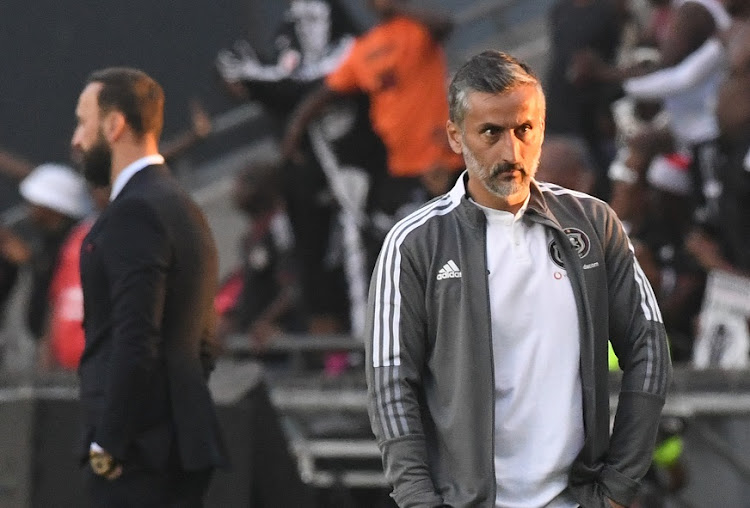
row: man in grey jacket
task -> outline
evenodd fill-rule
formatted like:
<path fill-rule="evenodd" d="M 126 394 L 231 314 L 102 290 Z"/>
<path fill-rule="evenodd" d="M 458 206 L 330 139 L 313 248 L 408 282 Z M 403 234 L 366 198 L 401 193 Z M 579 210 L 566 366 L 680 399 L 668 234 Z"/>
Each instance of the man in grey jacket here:
<path fill-rule="evenodd" d="M 544 136 L 545 98 L 538 80 L 526 65 L 498 51 L 487 51 L 470 59 L 455 75 L 449 91 L 450 117 L 446 130 L 453 150 L 463 155 L 467 169 L 453 189 L 399 222 L 386 238 L 371 282 L 367 334 L 367 378 L 371 423 L 381 449 L 386 476 L 400 507 L 439 507 L 597 508 L 628 506 L 636 494 L 640 480 L 648 468 L 671 371 L 665 332 L 655 297 L 617 217 L 605 203 L 591 196 L 534 180 Z M 614 427 L 610 434 L 607 340 L 611 341 L 624 372 Z"/>

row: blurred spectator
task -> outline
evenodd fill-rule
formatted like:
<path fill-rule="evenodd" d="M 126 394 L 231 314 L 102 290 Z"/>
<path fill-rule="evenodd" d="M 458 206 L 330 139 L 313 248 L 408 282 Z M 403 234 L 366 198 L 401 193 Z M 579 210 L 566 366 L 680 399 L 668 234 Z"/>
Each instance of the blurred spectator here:
<path fill-rule="evenodd" d="M 725 58 L 722 46 L 715 37 L 730 25 L 730 16 L 719 0 L 675 0 L 671 23 L 660 48 L 660 69 L 640 77 L 632 77 L 643 70 L 638 68 L 614 68 L 588 54 L 580 55 L 576 62 L 576 73 L 582 80 L 584 76 L 595 81 L 616 82 L 624 81 L 623 88 L 628 95 L 636 99 L 663 100 L 665 110 L 670 117 L 667 130 L 646 129 L 629 141 L 629 149 L 639 161 L 646 162 L 657 153 L 672 151 L 691 153 L 696 196 L 701 203 L 700 216 L 703 222 L 715 222 L 721 190 L 716 172 L 718 127 L 713 109 L 719 85 L 723 78 Z"/>
<path fill-rule="evenodd" d="M 596 174 L 595 166 L 592 160 L 585 142 L 579 138 L 563 135 L 551 135 L 545 137 L 538 168 L 535 178 L 538 181 L 549 182 L 569 189 L 591 194 L 594 189 Z"/>
<path fill-rule="evenodd" d="M 685 239 L 692 225 L 692 215 L 691 184 L 689 174 L 689 158 L 675 154 L 668 156 L 657 156 L 650 165 L 647 175 L 648 188 L 646 202 L 645 220 L 633 241 L 637 258 L 652 285 L 659 304 L 670 341 L 672 359 L 676 362 L 688 362 L 692 357 L 692 351 L 695 335 L 695 322 L 699 312 L 705 284 L 705 273 L 687 249 Z"/>
<path fill-rule="evenodd" d="M 364 92 L 370 97 L 370 117 L 374 128 L 387 148 L 389 177 L 374 189 L 375 208 L 390 216 L 396 214 L 403 205 L 422 202 L 428 197 L 425 182 L 432 194 L 445 192 L 463 166 L 461 159 L 449 149 L 445 134 L 445 123 L 448 117 L 446 90 L 447 71 L 440 42 L 451 32 L 452 24 L 449 18 L 432 12 L 421 12 L 406 5 L 405 0 L 373 0 L 369 3 L 380 17 L 380 23 L 358 39 L 341 65 L 327 77 L 324 84 L 308 96 L 296 110 L 288 126 L 282 148 L 284 157 L 293 157 L 308 125 L 330 103 L 354 92 Z M 428 182 L 421 180 L 426 174 Z"/>
<path fill-rule="evenodd" d="M 40 367 L 44 369 L 53 369 L 60 368 L 71 371 L 77 369 L 80 358 L 85 342 L 83 327 L 83 298 L 80 275 L 80 253 L 83 240 L 96 220 L 97 213 L 104 209 L 109 202 L 110 186 L 90 188 L 90 193 L 95 206 L 95 212 L 76 224 L 61 247 L 50 285 L 49 292 L 50 311 L 48 325 L 43 341 L 40 345 Z"/>
<path fill-rule="evenodd" d="M 285 201 L 294 232 L 302 289 L 311 333 L 342 332 L 355 323 L 366 298 L 366 279 L 369 274 L 368 260 L 376 255 L 375 247 L 370 254 L 363 251 L 368 244 L 369 232 L 364 216 L 369 191 L 384 173 L 385 157 L 382 145 L 372 131 L 367 113 L 368 105 L 365 95 L 358 95 L 324 108 L 320 120 L 302 135 L 299 155 L 283 166 Z M 228 89 L 239 98 L 259 100 L 284 125 L 293 108 L 334 69 L 350 51 L 357 28 L 338 0 L 291 0 L 275 42 L 276 54 L 270 63 L 264 63 L 249 44 L 243 41 L 236 43 L 233 50 L 221 50 L 217 59 L 217 70 Z"/>
<path fill-rule="evenodd" d="M 46 163 L 35 168 L 21 183 L 19 188 L 21 195 L 30 206 L 29 216 L 38 234 L 38 244 L 32 246 L 31 265 L 32 285 L 27 308 L 27 326 L 35 339 L 42 339 L 47 323 L 49 306 L 48 291 L 61 248 L 76 223 L 92 210 L 85 182 L 81 176 L 69 167 L 59 164 Z"/>
<path fill-rule="evenodd" d="M 337 67 L 350 50 L 358 28 L 338 0 L 290 0 L 281 24 L 272 43 L 276 53 L 266 62 L 246 40 L 237 41 L 231 50 L 220 50 L 215 64 L 220 77 L 231 93 L 241 99 L 256 98 L 273 112 L 283 117 L 292 111 L 298 101 L 309 89 L 309 84 L 320 80 Z"/>
<path fill-rule="evenodd" d="M 18 267 L 27 262 L 30 257 L 31 253 L 27 243 L 22 240 L 9 228 L 0 224 L 0 317 L 2 319 L 6 304 L 17 280 L 18 274 Z"/>
<path fill-rule="evenodd" d="M 654 155 L 637 144 L 637 140 L 647 133 L 666 129 L 669 119 L 660 102 L 637 100 L 626 96 L 613 103 L 612 108 L 617 130 L 618 149 L 617 154 L 609 168 L 608 175 L 610 179 L 611 191 L 609 202 L 613 209 L 618 215 L 629 233 L 637 232 L 642 224 L 647 218 L 645 214 L 648 207 L 646 202 L 647 190 L 645 175 Z"/>
<path fill-rule="evenodd" d="M 606 170 L 612 157 L 613 129 L 608 105 L 619 95 L 619 89 L 599 80 L 580 81 L 573 66 L 576 56 L 583 51 L 588 52 L 603 61 L 614 65 L 621 39 L 624 18 L 619 0 L 558 0 L 550 10 L 549 17 L 550 48 L 551 52 L 545 79 L 545 91 L 547 98 L 546 133 L 551 134 L 566 134 L 580 137 L 585 140 L 596 164 L 597 174 L 594 194 L 605 199 L 608 194 L 608 183 L 606 177 Z"/>
<path fill-rule="evenodd" d="M 294 241 L 288 217 L 285 212 L 281 191 L 280 174 L 276 165 L 259 163 L 253 163 L 237 176 L 235 186 L 234 199 L 236 207 L 248 216 L 247 229 L 241 240 L 241 267 L 216 299 L 221 318 L 219 328 L 221 337 L 230 334 L 246 334 L 254 349 L 260 350 L 280 331 L 293 332 L 302 330 L 303 324 L 299 311 L 299 288 L 293 256 Z"/>
<path fill-rule="evenodd" d="M 15 233 L 9 225 L 0 225 L 0 316 L 2 316 L 5 306 L 18 278 L 18 268 L 29 260 L 31 253 L 28 244 Z M 14 153 L 0 148 L 0 173 L 11 179 L 15 193 L 16 183 L 28 175 L 34 168 L 33 163 Z M 1 203 L 0 208 L 6 209 L 11 203 Z"/>
<path fill-rule="evenodd" d="M 722 193 L 718 211 L 718 227 L 713 230 L 693 235 L 690 240 L 692 249 L 707 269 L 718 268 L 750 275 L 750 3 L 745 0 L 732 0 L 727 3 L 735 20 L 734 27 L 726 34 L 729 72 L 719 91 L 717 106 L 717 118 L 720 129 L 720 149 L 723 155 L 723 161 L 717 173 L 721 183 Z"/>
<path fill-rule="evenodd" d="M 623 38 L 618 57 L 618 65 L 627 65 L 627 61 L 631 52 L 640 48 L 655 48 L 660 47 L 667 36 L 674 10 L 673 0 L 626 0 L 627 5 L 622 8 L 626 10 L 627 17 L 624 29 Z"/>
<path fill-rule="evenodd" d="M 168 164 L 181 156 L 189 149 L 207 137 L 208 137 L 212 130 L 212 126 L 211 119 L 201 103 L 196 99 L 192 99 L 189 103 L 190 118 L 191 122 L 189 127 L 172 138 L 161 144 L 160 151 Z"/>

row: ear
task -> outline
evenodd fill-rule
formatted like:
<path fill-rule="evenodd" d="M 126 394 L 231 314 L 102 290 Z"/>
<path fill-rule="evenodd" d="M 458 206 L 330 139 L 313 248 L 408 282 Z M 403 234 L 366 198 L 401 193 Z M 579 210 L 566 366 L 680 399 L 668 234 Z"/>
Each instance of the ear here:
<path fill-rule="evenodd" d="M 106 139 L 110 142 L 118 140 L 123 134 L 126 128 L 126 121 L 123 113 L 116 110 L 114 110 L 107 113 L 104 118 L 102 124 L 102 130 Z"/>
<path fill-rule="evenodd" d="M 449 143 L 452 150 L 457 154 L 462 154 L 462 135 L 460 127 L 456 124 L 450 120 L 448 120 L 446 125 L 446 129 Z"/>

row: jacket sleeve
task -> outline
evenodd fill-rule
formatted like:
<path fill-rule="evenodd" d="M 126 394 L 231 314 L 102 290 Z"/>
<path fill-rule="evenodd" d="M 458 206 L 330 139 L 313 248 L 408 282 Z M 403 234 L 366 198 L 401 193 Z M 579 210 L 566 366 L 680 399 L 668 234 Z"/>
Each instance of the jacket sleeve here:
<path fill-rule="evenodd" d="M 110 287 L 110 296 L 112 303 L 112 347 L 108 379 L 104 380 L 105 406 L 103 415 L 95 437 L 97 443 L 118 459 L 124 458 L 144 415 L 154 408 L 147 407 L 161 389 L 157 383 L 163 350 L 161 324 L 163 315 L 170 247 L 166 232 L 155 212 L 146 203 L 135 200 L 129 200 L 112 206 L 119 206 L 110 216 L 107 236 L 102 243 L 105 250 L 103 258 Z"/>
<path fill-rule="evenodd" d="M 420 404 L 425 360 L 425 333 L 424 282 L 393 231 L 386 239 L 375 268 L 370 288 L 366 328 L 366 371 L 368 387 L 368 408 L 372 427 L 381 451 L 386 479 L 394 488 L 392 495 L 399 507 L 433 507 L 442 505 L 442 499 L 436 492 L 429 471 L 425 438 L 422 425 Z"/>
<path fill-rule="evenodd" d="M 623 505 L 629 505 L 636 494 L 639 482 L 650 466 L 661 413 L 671 375 L 671 365 L 665 329 L 655 295 L 635 257 L 632 245 L 613 211 L 607 206 L 605 241 L 605 252 L 609 294 L 610 340 L 623 370 L 622 385 L 607 458 L 599 481 L 611 499 Z"/>

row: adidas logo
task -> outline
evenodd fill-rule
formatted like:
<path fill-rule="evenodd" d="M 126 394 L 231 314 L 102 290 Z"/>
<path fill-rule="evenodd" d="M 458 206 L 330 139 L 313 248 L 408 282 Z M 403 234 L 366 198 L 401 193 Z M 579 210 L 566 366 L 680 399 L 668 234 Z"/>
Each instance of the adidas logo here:
<path fill-rule="evenodd" d="M 453 260 L 449 260 L 439 271 L 437 275 L 437 280 L 449 279 L 454 278 L 461 278 L 462 276 L 461 272 L 459 268 Z"/>

